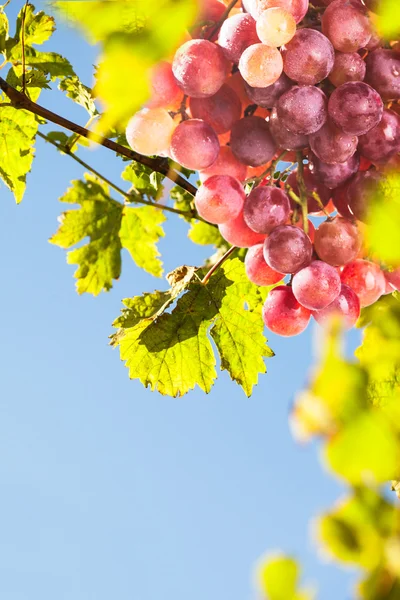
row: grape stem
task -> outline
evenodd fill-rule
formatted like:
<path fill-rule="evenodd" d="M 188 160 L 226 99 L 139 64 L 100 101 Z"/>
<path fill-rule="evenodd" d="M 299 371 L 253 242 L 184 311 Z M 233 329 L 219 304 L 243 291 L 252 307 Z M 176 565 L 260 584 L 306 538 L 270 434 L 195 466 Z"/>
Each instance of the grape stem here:
<path fill-rule="evenodd" d="M 175 118 L 175 116 L 180 115 L 181 117 L 181 122 L 189 119 L 189 117 L 186 111 L 187 109 L 187 102 L 188 96 L 184 95 L 178 110 L 174 112 L 170 111 L 169 113 L 172 118 Z"/>
<path fill-rule="evenodd" d="M 269 167 L 259 176 L 247 179 L 244 183 L 246 184 L 253 183 L 257 185 L 266 177 L 271 174 L 273 175 L 275 171 L 277 164 L 283 159 L 287 152 L 285 149 L 278 157 L 272 161 Z M 271 177 L 271 186 L 273 182 Z"/>
<path fill-rule="evenodd" d="M 308 208 L 307 189 L 305 185 L 304 178 L 304 173 L 303 156 L 301 150 L 296 153 L 298 165 L 297 174 L 297 181 L 300 195 L 299 198 L 302 211 L 303 223 L 303 228 L 305 233 L 308 234 Z"/>
<path fill-rule="evenodd" d="M 159 157 L 155 158 L 144 156 L 130 149 L 123 145 L 113 141 L 83 127 L 37 104 L 31 100 L 25 95 L 8 84 L 4 79 L 0 77 L 0 88 L 9 98 L 14 108 L 26 110 L 79 135 L 95 142 L 111 150 L 143 165 L 165 176 L 193 196 L 196 194 L 197 188 L 189 182 L 170 166 L 168 159 Z"/>
<path fill-rule="evenodd" d="M 214 273 L 223 263 L 237 248 L 236 246 L 232 246 L 232 247 L 228 249 L 225 253 L 213 266 L 207 273 L 201 281 L 201 284 L 206 285 L 211 277 Z"/>

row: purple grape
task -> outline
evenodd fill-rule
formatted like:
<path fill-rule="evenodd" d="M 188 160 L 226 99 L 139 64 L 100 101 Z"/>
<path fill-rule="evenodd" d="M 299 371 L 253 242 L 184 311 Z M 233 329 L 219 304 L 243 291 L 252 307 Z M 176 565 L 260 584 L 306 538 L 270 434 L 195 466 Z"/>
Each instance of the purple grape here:
<path fill-rule="evenodd" d="M 283 126 L 293 133 L 307 135 L 318 131 L 327 120 L 327 100 L 325 95 L 319 88 L 312 86 L 294 86 L 280 97 L 277 103 L 277 114 Z"/>
<path fill-rule="evenodd" d="M 268 123 L 261 117 L 252 116 L 243 118 L 236 122 L 233 126 L 231 132 L 230 144 L 233 153 L 242 163 L 255 167 L 265 164 L 271 160 L 275 154 L 277 148 L 269 129 Z"/>
<path fill-rule="evenodd" d="M 281 95 L 292 87 L 292 83 L 286 75 L 282 73 L 278 80 L 270 86 L 261 88 L 253 88 L 245 82 L 245 89 L 248 96 L 255 104 L 264 108 L 271 108 L 274 106 Z"/>
<path fill-rule="evenodd" d="M 279 272 L 290 274 L 294 273 L 308 265 L 311 261 L 312 255 L 312 244 L 308 236 L 300 228 L 290 225 L 282 225 L 274 229 L 267 238 L 264 243 L 264 257 L 268 265 L 273 269 Z"/>
<path fill-rule="evenodd" d="M 357 52 L 345 53 L 337 52 L 336 54 L 333 68 L 329 75 L 329 79 L 336 88 L 345 83 L 353 81 L 363 81 L 366 73 L 366 63 Z"/>
<path fill-rule="evenodd" d="M 293 150 L 291 151 L 301 150 L 308 147 L 308 137 L 302 134 L 296 134 L 291 132 L 284 127 L 283 127 L 277 114 L 276 108 L 274 107 L 271 112 L 269 120 L 270 131 L 278 147 L 287 150 Z"/>
<path fill-rule="evenodd" d="M 252 230 L 258 233 L 270 233 L 274 228 L 287 222 L 290 214 L 290 206 L 289 199 L 286 193 L 279 188 L 272 186 L 260 186 L 251 191 L 245 202 L 243 212 L 245 222 Z"/>
<path fill-rule="evenodd" d="M 400 99 L 400 53 L 393 50 L 381 49 L 377 49 L 369 54 L 366 59 L 366 75 L 365 80 L 379 93 L 383 100 L 396 100 Z"/>
<path fill-rule="evenodd" d="M 382 119 L 379 124 L 372 129 L 366 134 L 359 137 L 359 150 L 362 155 L 376 165 L 385 165 L 389 160 L 393 156 L 400 151 L 400 116 L 392 110 L 384 110 Z"/>
<path fill-rule="evenodd" d="M 343 163 L 331 164 L 324 163 L 314 155 L 310 157 L 313 167 L 314 174 L 318 180 L 330 189 L 335 189 L 350 179 L 352 175 L 358 171 L 359 165 L 359 156 L 356 152 L 353 156 Z"/>
<path fill-rule="evenodd" d="M 313 85 L 325 79 L 333 68 L 335 57 L 334 49 L 328 38 L 320 32 L 313 29 L 304 28 L 298 30 L 290 42 L 284 46 L 282 50 L 284 65 L 284 71 L 289 78 L 302 85 Z"/>
<path fill-rule="evenodd" d="M 329 164 L 333 164 L 342 163 L 349 159 L 357 150 L 358 139 L 356 135 L 347 134 L 335 126 L 332 122 L 327 121 L 318 132 L 314 133 L 309 136 L 309 145 L 314 154 L 322 161 Z"/>
<path fill-rule="evenodd" d="M 211 125 L 218 135 L 228 132 L 236 121 L 240 119 L 242 112 L 242 104 L 236 92 L 229 86 L 225 84 L 213 96 L 205 98 L 191 98 L 189 105 L 192 117 L 198 119 L 202 119 Z"/>
<path fill-rule="evenodd" d="M 361 3 L 353 0 L 334 0 L 325 11 L 322 17 L 322 32 L 329 38 L 335 49 L 344 52 L 354 52 L 365 47 L 371 37 L 371 25 L 365 9 Z"/>
<path fill-rule="evenodd" d="M 330 304 L 338 297 L 341 287 L 341 282 L 340 277 L 336 269 L 328 264 L 320 260 L 314 260 L 306 267 L 297 272 L 293 277 L 292 286 L 293 293 L 296 299 L 301 305 L 310 310 L 320 310 L 326 307 Z"/>
<path fill-rule="evenodd" d="M 344 132 L 353 135 L 362 135 L 366 133 L 378 124 L 382 118 L 383 110 L 383 102 L 378 92 L 364 82 L 349 82 L 340 86 L 333 91 L 329 99 L 328 108 L 329 115 L 334 123 Z"/>
<path fill-rule="evenodd" d="M 371 195 L 375 193 L 378 185 L 381 180 L 381 175 L 376 171 L 369 170 L 357 173 L 353 179 L 349 183 L 344 194 L 344 199 L 347 204 L 348 210 L 352 216 L 361 221 L 365 221 L 367 215 L 369 202 L 370 204 Z"/>

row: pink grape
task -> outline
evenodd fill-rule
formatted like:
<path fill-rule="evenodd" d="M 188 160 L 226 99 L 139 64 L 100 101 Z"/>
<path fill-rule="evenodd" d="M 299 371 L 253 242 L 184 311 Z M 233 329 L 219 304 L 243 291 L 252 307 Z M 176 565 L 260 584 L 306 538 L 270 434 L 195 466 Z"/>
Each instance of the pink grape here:
<path fill-rule="evenodd" d="M 276 334 L 287 337 L 298 335 L 306 329 L 310 320 L 311 312 L 307 309 L 299 304 L 295 298 L 291 287 L 287 286 L 278 286 L 270 291 L 265 302 L 262 315 L 266 327 Z"/>
<path fill-rule="evenodd" d="M 325 11 L 322 17 L 322 31 L 331 41 L 335 49 L 344 52 L 354 52 L 366 46 L 371 38 L 371 27 L 370 22 L 361 4 L 351 0 L 334 0 Z"/>
<path fill-rule="evenodd" d="M 358 297 L 352 288 L 342 283 L 340 292 L 336 299 L 329 305 L 325 308 L 311 312 L 313 316 L 318 323 L 322 325 L 326 324 L 333 317 L 337 317 L 341 318 L 348 329 L 354 327 L 360 315 L 360 302 Z"/>
<path fill-rule="evenodd" d="M 312 254 L 312 245 L 310 240 L 303 230 L 295 226 L 289 225 L 282 225 L 274 229 L 267 238 L 264 243 L 264 257 L 268 265 L 273 269 L 282 273 L 291 274 L 306 266 L 311 262 Z"/>
<path fill-rule="evenodd" d="M 221 146 L 217 158 L 213 164 L 205 170 L 199 171 L 199 176 L 201 183 L 213 175 L 229 175 L 237 179 L 242 182 L 246 179 L 247 173 L 247 166 L 242 163 L 234 156 L 230 147 L 228 146 Z"/>
<path fill-rule="evenodd" d="M 235 91 L 225 83 L 213 96 L 205 98 L 191 98 L 189 105 L 191 114 L 193 118 L 202 119 L 211 125 L 211 126 L 218 135 L 229 131 L 234 123 L 240 119 L 242 111 L 242 105 L 240 100 Z"/>
<path fill-rule="evenodd" d="M 259 243 L 249 248 L 246 254 L 245 261 L 245 267 L 247 276 L 250 281 L 256 285 L 265 286 L 273 285 L 282 280 L 285 276 L 284 274 L 277 272 L 270 268 L 265 261 L 263 253 L 263 244 Z"/>
<path fill-rule="evenodd" d="M 308 147 L 308 137 L 302 134 L 295 134 L 283 127 L 277 114 L 276 108 L 274 107 L 271 112 L 269 120 L 270 131 L 277 145 L 280 148 L 287 150 L 300 150 Z"/>
<path fill-rule="evenodd" d="M 335 58 L 334 65 L 328 77 L 331 82 L 336 87 L 348 82 L 357 81 L 363 81 L 366 73 L 366 63 L 357 52 L 345 53 L 337 52 Z"/>
<path fill-rule="evenodd" d="M 340 277 L 336 270 L 328 264 L 320 260 L 314 260 L 307 266 L 296 273 L 293 278 L 292 283 L 292 287 L 293 293 L 296 299 L 301 305 L 310 310 L 319 310 L 325 308 L 337 298 L 340 292 L 341 284 Z"/>
<path fill-rule="evenodd" d="M 272 48 L 262 43 L 258 43 L 248 47 L 242 54 L 239 61 L 239 70 L 244 80 L 252 87 L 266 87 L 276 82 L 282 73 L 283 69 L 283 63 L 282 56 L 277 48 Z"/>
<path fill-rule="evenodd" d="M 172 66 L 174 76 L 179 86 L 184 93 L 194 98 L 201 98 L 212 96 L 221 88 L 228 73 L 229 64 L 225 57 L 222 49 L 215 44 L 207 40 L 199 39 L 195 39 L 184 43 L 178 50 L 175 55 Z"/>
<path fill-rule="evenodd" d="M 172 65 L 166 61 L 161 61 L 153 68 L 150 75 L 151 79 L 151 97 L 147 105 L 149 108 L 167 107 L 171 106 L 178 100 L 182 93 L 181 89 L 178 87 L 172 71 Z"/>
<path fill-rule="evenodd" d="M 167 111 L 163 108 L 152 108 L 150 109 L 142 109 L 133 116 L 128 123 L 126 130 L 126 137 L 130 146 L 134 151 L 146 156 L 159 155 L 165 155 L 168 153 L 172 136 L 176 127 L 176 124 Z"/>
<path fill-rule="evenodd" d="M 393 50 L 381 49 L 377 49 L 369 54 L 366 59 L 366 75 L 365 80 L 379 93 L 383 100 L 400 100 L 400 53 Z"/>
<path fill-rule="evenodd" d="M 310 134 L 309 139 L 309 145 L 314 154 L 322 161 L 329 164 L 333 164 L 342 163 L 348 160 L 357 151 L 358 140 L 357 136 L 351 134 L 347 134 L 337 127 L 331 121 L 327 121 L 316 133 Z"/>
<path fill-rule="evenodd" d="M 349 82 L 340 86 L 333 91 L 329 99 L 328 108 L 329 115 L 334 123 L 344 132 L 350 134 L 359 136 L 365 134 L 379 123 L 382 117 L 383 111 L 383 103 L 378 92 L 364 82 Z"/>
<path fill-rule="evenodd" d="M 228 175 L 214 175 L 205 181 L 196 193 L 195 200 L 196 209 L 201 217 L 214 224 L 222 224 L 238 216 L 242 210 L 245 198 L 245 193 L 243 188 L 239 181 Z"/>
<path fill-rule="evenodd" d="M 210 125 L 204 121 L 199 119 L 190 119 L 180 123 L 176 128 L 172 136 L 171 145 L 171 155 L 174 160 L 186 168 L 196 170 L 201 169 L 205 169 L 211 166 L 217 158 L 219 153 L 219 143 L 218 136 Z"/>
<path fill-rule="evenodd" d="M 271 7 L 261 13 L 257 20 L 257 33 L 262 43 L 266 44 L 272 47 L 280 47 L 287 43 L 292 39 L 296 32 L 296 23 L 292 14 L 283 8 L 279 7 Z"/>
<path fill-rule="evenodd" d="M 328 164 L 321 161 L 314 155 L 309 157 L 312 163 L 314 173 L 316 178 L 328 188 L 333 189 L 337 188 L 351 178 L 353 174 L 357 172 L 360 164 L 358 153 L 356 153 L 346 161 L 342 163 L 332 164 Z"/>
<path fill-rule="evenodd" d="M 218 40 L 218 44 L 222 48 L 226 58 L 231 61 L 237 64 L 241 56 L 245 49 L 254 44 L 259 43 L 259 40 L 256 29 L 256 22 L 250 14 L 236 14 L 225 20 L 220 29 Z"/>
<path fill-rule="evenodd" d="M 352 261 L 356 258 L 361 247 L 362 242 L 360 233 L 356 225 L 342 217 L 338 216 L 333 219 L 323 222 L 317 229 L 315 233 L 314 246 L 317 253 L 320 259 L 333 266 L 340 266 L 348 263 Z"/>
<path fill-rule="evenodd" d="M 381 121 L 372 129 L 366 134 L 359 137 L 359 150 L 362 155 L 376 165 L 385 165 L 391 157 L 400 152 L 400 116 L 394 111 L 384 109 Z"/>
<path fill-rule="evenodd" d="M 304 28 L 298 30 L 293 38 L 282 50 L 284 65 L 284 71 L 289 78 L 302 85 L 313 85 L 321 81 L 326 78 L 333 68 L 335 57 L 334 49 L 328 38 L 320 32 L 313 29 Z"/>
<path fill-rule="evenodd" d="M 289 199 L 286 193 L 279 188 L 272 186 L 259 186 L 252 190 L 245 201 L 243 212 L 244 218 L 246 223 L 253 231 L 266 234 L 271 232 L 275 227 L 285 224 L 289 217 L 290 211 L 290 206 Z"/>
<path fill-rule="evenodd" d="M 345 197 L 348 209 L 352 216 L 361 221 L 365 221 L 367 215 L 369 203 L 372 195 L 376 192 L 378 184 L 382 177 L 375 171 L 371 171 L 358 172 L 355 176 L 349 183 L 346 190 Z"/>
<path fill-rule="evenodd" d="M 294 86 L 280 97 L 277 103 L 277 114 L 283 126 L 293 133 L 306 135 L 318 131 L 327 120 L 327 100 L 325 95 L 319 88 L 312 86 Z"/>
<path fill-rule="evenodd" d="M 385 272 L 384 275 L 387 282 L 388 282 L 392 289 L 391 291 L 396 290 L 400 290 L 400 268 L 398 268 L 390 272 Z"/>
<path fill-rule="evenodd" d="M 256 20 L 262 12 L 270 8 L 277 7 L 283 8 L 293 15 L 294 18 L 297 24 L 303 19 L 307 12 L 309 4 L 309 0 L 249 0 L 243 4 L 249 4 L 249 11 Z"/>
<path fill-rule="evenodd" d="M 256 244 L 262 243 L 265 240 L 266 236 L 255 232 L 248 227 L 244 220 L 243 213 L 242 211 L 236 218 L 220 225 L 219 226 L 219 230 L 223 238 L 232 245 L 242 248 L 248 248 Z"/>
<path fill-rule="evenodd" d="M 341 216 L 350 220 L 354 218 L 353 214 L 350 210 L 348 204 L 347 193 L 348 187 L 352 181 L 350 178 L 347 182 L 333 190 L 332 200 L 335 208 Z"/>
<path fill-rule="evenodd" d="M 248 97 L 256 104 L 261 107 L 268 108 L 272 108 L 275 104 L 281 95 L 292 87 L 292 83 L 286 75 L 282 73 L 278 80 L 274 83 L 267 87 L 251 87 L 245 81 L 245 87 Z"/>
<path fill-rule="evenodd" d="M 315 192 L 321 201 L 322 205 L 325 207 L 328 203 L 331 197 L 331 191 L 316 179 L 315 175 L 306 164 L 303 168 L 303 178 L 307 192 L 307 209 L 309 214 L 319 214 L 321 210 L 320 204 L 318 202 L 313 196 Z M 295 194 L 299 197 L 300 195 L 297 178 L 297 169 L 296 171 L 292 171 L 287 179 L 287 183 L 292 189 Z M 292 209 L 298 207 L 298 204 L 291 198 L 291 203 Z"/>
<path fill-rule="evenodd" d="M 344 266 L 341 276 L 341 282 L 352 288 L 359 298 L 361 307 L 365 307 L 375 303 L 385 291 L 385 277 L 378 265 L 366 260 L 358 259 Z"/>
<path fill-rule="evenodd" d="M 263 118 L 254 116 L 242 118 L 232 126 L 230 142 L 232 151 L 238 160 L 247 165 L 255 167 L 266 164 L 272 159 L 275 154 L 277 147 L 271 135 L 268 124 Z"/>

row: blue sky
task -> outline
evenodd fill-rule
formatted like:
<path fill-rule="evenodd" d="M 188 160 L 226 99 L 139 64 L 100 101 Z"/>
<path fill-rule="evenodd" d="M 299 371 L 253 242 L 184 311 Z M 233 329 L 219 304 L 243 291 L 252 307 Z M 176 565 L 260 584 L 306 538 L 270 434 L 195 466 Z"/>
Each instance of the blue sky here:
<path fill-rule="evenodd" d="M 0 297 L 1 346 L 0 412 L 0 596 L 9 600 L 157 600 L 254 599 L 250 569 L 263 551 L 280 549 L 298 556 L 304 567 L 304 580 L 317 583 L 323 600 L 347 599 L 355 576 L 319 559 L 310 534 L 310 518 L 331 506 L 344 490 L 321 466 L 316 445 L 304 447 L 295 444 L 288 429 L 288 413 L 296 392 L 305 384 L 315 352 L 314 327 L 293 340 L 268 336 L 276 357 L 267 361 L 268 371 L 249 400 L 224 372 L 209 397 L 198 391 L 179 399 L 164 398 L 129 380 L 117 353 L 107 345 L 112 322 L 119 312 L 121 299 L 165 285 L 135 268 L 125 254 L 122 277 L 111 292 L 95 298 L 75 294 L 72 267 L 66 265 L 65 253 L 46 241 L 55 230 L 62 207 L 57 198 L 67 189 L 70 180 L 82 176 L 82 169 L 70 159 L 38 139 L 37 154 L 24 202 L 17 207 L 5 186 L 0 187 L 0 249 L 3 291 Z M 186 239 L 186 224 L 171 215 L 161 247 L 167 272 L 182 263 L 199 265 L 209 250 L 195 246 Z M 60 27 L 47 49 L 66 54 L 85 83 L 90 83 L 96 52 L 70 30 Z M 122 166 L 108 150 L 87 151 L 83 157 L 118 183 Z M 44 93 L 40 102 L 84 125 L 86 113 L 61 96 Z M 356 342 L 355 333 L 348 340 L 352 348 Z"/>

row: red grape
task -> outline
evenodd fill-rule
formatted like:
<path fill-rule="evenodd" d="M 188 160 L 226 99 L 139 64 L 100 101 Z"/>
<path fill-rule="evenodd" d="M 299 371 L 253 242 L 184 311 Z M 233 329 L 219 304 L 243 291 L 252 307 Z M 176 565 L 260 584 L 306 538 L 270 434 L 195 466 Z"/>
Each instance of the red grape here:
<path fill-rule="evenodd" d="M 357 81 L 363 81 L 366 73 L 366 63 L 357 52 L 345 53 L 337 52 L 335 58 L 334 66 L 328 77 L 331 82 L 336 87 L 348 82 Z"/>
<path fill-rule="evenodd" d="M 266 108 L 272 108 L 282 94 L 291 88 L 292 83 L 286 75 L 282 73 L 278 80 L 274 83 L 267 87 L 251 87 L 245 81 L 245 87 L 247 94 L 251 101 L 252 101 L 259 106 Z"/>
<path fill-rule="evenodd" d="M 329 164 L 334 164 L 346 162 L 356 152 L 358 141 L 357 135 L 347 134 L 337 127 L 332 122 L 328 121 L 315 133 L 309 135 L 309 145 L 314 154 L 322 161 Z"/>
<path fill-rule="evenodd" d="M 190 119 L 180 123 L 173 133 L 171 143 L 171 155 L 174 160 L 186 168 L 195 170 L 209 168 L 218 157 L 220 147 L 218 138 L 212 127 L 204 121 L 199 119 Z"/>
<path fill-rule="evenodd" d="M 164 108 L 154 108 L 150 109 L 143 109 L 136 113 L 129 121 L 126 130 L 126 137 L 129 144 L 133 150 L 143 155 L 149 156 L 156 155 L 166 155 L 170 149 L 171 138 L 176 127 L 176 124 L 168 113 Z"/>
<path fill-rule="evenodd" d="M 363 172 L 358 172 L 352 180 L 350 181 L 346 191 L 346 195 L 347 205 L 350 212 L 355 218 L 361 221 L 365 221 L 371 196 L 376 192 L 378 182 L 381 180 L 381 176 L 375 171 L 365 171 Z"/>
<path fill-rule="evenodd" d="M 253 116 L 243 118 L 235 123 L 232 128 L 230 141 L 232 151 L 237 158 L 242 162 L 247 165 L 256 167 L 265 164 L 271 160 L 275 154 L 277 147 L 271 135 L 267 122 L 260 117 Z"/>
<path fill-rule="evenodd" d="M 384 275 L 386 280 L 392 288 L 392 292 L 395 290 L 400 290 L 400 268 L 398 268 L 390 272 L 385 272 Z"/>
<path fill-rule="evenodd" d="M 356 225 L 343 217 L 337 216 L 331 220 L 327 220 L 320 225 L 315 232 L 314 247 L 320 259 L 333 266 L 338 266 L 346 264 L 352 261 L 356 258 L 361 247 L 361 236 Z"/>
<path fill-rule="evenodd" d="M 346 161 L 342 163 L 332 164 L 328 164 L 321 161 L 313 154 L 309 157 L 312 162 L 313 171 L 316 178 L 327 187 L 330 189 L 334 189 L 346 182 L 355 173 L 356 173 L 359 167 L 359 155 L 356 153 Z"/>
<path fill-rule="evenodd" d="M 309 4 L 309 0 L 249 0 L 250 8 L 249 12 L 251 12 L 254 18 L 258 18 L 263 11 L 273 7 L 280 7 L 285 9 L 292 14 L 296 22 L 299 23 L 303 19 L 307 12 Z"/>
<path fill-rule="evenodd" d="M 284 65 L 284 71 L 289 78 L 302 85 L 313 85 L 325 79 L 333 68 L 335 57 L 334 49 L 328 38 L 318 31 L 311 29 L 305 28 L 298 30 L 293 38 L 282 50 Z"/>
<path fill-rule="evenodd" d="M 366 59 L 366 75 L 365 79 L 380 95 L 385 100 L 396 100 L 400 99 L 400 53 L 393 50 L 381 49 L 377 49 L 369 54 Z"/>
<path fill-rule="evenodd" d="M 328 204 L 331 194 L 330 190 L 317 180 L 314 173 L 310 169 L 306 164 L 303 169 L 303 176 L 304 182 L 307 192 L 307 209 L 309 214 L 319 214 L 321 210 L 320 203 L 313 197 L 313 193 L 317 194 L 321 202 L 324 207 Z M 291 187 L 294 193 L 299 197 L 300 195 L 297 178 L 298 173 L 297 170 L 291 172 L 287 180 L 287 184 Z M 299 206 L 293 199 L 290 199 L 292 209 Z"/>
<path fill-rule="evenodd" d="M 359 298 L 361 307 L 366 307 L 376 302 L 385 291 L 385 277 L 378 265 L 366 260 L 358 259 L 346 265 L 343 270 L 341 276 L 341 281 L 352 288 Z"/>
<path fill-rule="evenodd" d="M 240 99 L 232 88 L 225 84 L 213 96 L 205 98 L 191 98 L 189 106 L 192 117 L 198 119 L 202 119 L 211 125 L 211 126 L 218 135 L 229 131 L 234 123 L 241 118 L 242 108 Z"/>
<path fill-rule="evenodd" d="M 267 263 L 271 268 L 277 271 L 288 274 L 292 274 L 305 267 L 311 262 L 312 254 L 312 244 L 309 238 L 302 229 L 291 225 L 282 225 L 274 229 L 266 239 L 264 245 L 264 256 Z"/>
<path fill-rule="evenodd" d="M 253 231 L 266 234 L 271 232 L 275 227 L 285 224 L 290 214 L 290 204 L 287 194 L 279 188 L 271 186 L 260 186 L 253 189 L 245 201 L 243 212 L 244 218 L 246 223 Z"/>
<path fill-rule="evenodd" d="M 279 7 L 271 7 L 261 13 L 257 20 L 257 33 L 262 43 L 272 47 L 278 47 L 282 46 L 290 41 L 296 33 L 296 23 L 292 14 L 283 8 Z"/>
<path fill-rule="evenodd" d="M 222 48 L 227 59 L 235 63 L 238 63 L 242 54 L 246 48 L 260 41 L 257 34 L 256 27 L 256 22 L 250 14 L 236 14 L 224 21 L 219 32 L 218 43 Z"/>
<path fill-rule="evenodd" d="M 282 74 L 283 68 L 283 63 L 282 56 L 277 48 L 272 48 L 262 43 L 258 43 L 248 47 L 242 54 L 239 63 L 239 70 L 244 80 L 252 87 L 266 87 L 276 82 Z"/>
<path fill-rule="evenodd" d="M 245 192 L 239 181 L 228 175 L 214 175 L 205 181 L 203 185 L 198 190 L 195 197 L 195 203 L 198 214 L 212 224 L 222 224 L 238 216 L 242 210 L 245 198 Z"/>
<path fill-rule="evenodd" d="M 366 46 L 371 38 L 371 27 L 370 22 L 361 4 L 351 0 L 334 0 L 325 11 L 322 17 L 322 31 L 331 41 L 335 49 L 344 52 L 354 52 Z"/>
<path fill-rule="evenodd" d="M 400 116 L 392 110 L 384 110 L 382 118 L 378 125 L 377 125 L 366 134 L 359 137 L 359 150 L 362 155 L 376 165 L 384 165 L 389 161 L 391 157 L 400 152 Z"/>
<path fill-rule="evenodd" d="M 293 294 L 291 287 L 287 286 L 278 286 L 270 291 L 263 307 L 263 320 L 268 329 L 277 334 L 283 336 L 294 336 L 303 332 L 306 328 L 309 322 L 311 315 L 310 311 L 298 303 Z"/>
<path fill-rule="evenodd" d="M 319 310 L 325 308 L 337 298 L 340 292 L 341 284 L 340 277 L 336 270 L 328 264 L 320 260 L 314 260 L 306 267 L 297 272 L 293 278 L 292 285 L 293 293 L 297 301 L 303 306 L 311 310 Z"/>
<path fill-rule="evenodd" d="M 350 287 L 342 283 L 340 293 L 334 301 L 324 309 L 313 311 L 312 314 L 315 319 L 319 324 L 324 325 L 333 317 L 337 317 L 341 318 L 348 329 L 354 327 L 360 315 L 360 302 L 358 297 L 351 287 Z"/>
<path fill-rule="evenodd" d="M 214 163 L 211 166 L 204 170 L 199 171 L 199 178 L 202 183 L 211 176 L 216 175 L 229 175 L 237 179 L 242 182 L 246 179 L 247 173 L 247 167 L 234 156 L 230 147 L 228 146 L 221 146 L 218 156 Z"/>
<path fill-rule="evenodd" d="M 271 112 L 269 119 L 269 125 L 272 136 L 279 148 L 287 150 L 300 150 L 308 147 L 308 137 L 302 134 L 293 133 L 282 126 L 275 107 L 274 107 Z"/>
<path fill-rule="evenodd" d="M 223 238 L 232 245 L 244 248 L 248 248 L 256 244 L 262 243 L 265 240 L 266 236 L 255 232 L 248 227 L 243 218 L 243 211 L 236 218 L 220 225 L 219 226 L 219 230 Z"/>
<path fill-rule="evenodd" d="M 172 106 L 183 93 L 177 84 L 172 71 L 172 65 L 166 61 L 161 61 L 151 70 L 151 98 L 147 104 L 148 107 L 152 108 Z"/>
<path fill-rule="evenodd" d="M 346 133 L 356 135 L 362 135 L 366 133 L 378 124 L 382 118 L 383 110 L 383 103 L 378 92 L 364 82 L 349 82 L 340 86 L 333 91 L 329 99 L 328 108 L 329 115 L 336 125 Z"/>
<path fill-rule="evenodd" d="M 246 254 L 245 263 L 246 274 L 250 281 L 256 285 L 265 286 L 273 285 L 282 280 L 285 276 L 284 274 L 277 272 L 270 268 L 265 261 L 263 253 L 263 242 L 250 247 Z"/>
<path fill-rule="evenodd" d="M 293 133 L 306 135 L 318 131 L 327 120 L 327 100 L 325 95 L 319 88 L 312 86 L 294 86 L 282 95 L 277 102 L 277 114 L 283 126 Z"/>

